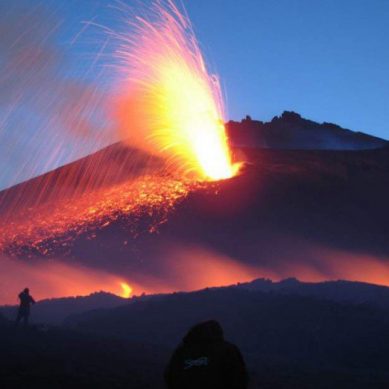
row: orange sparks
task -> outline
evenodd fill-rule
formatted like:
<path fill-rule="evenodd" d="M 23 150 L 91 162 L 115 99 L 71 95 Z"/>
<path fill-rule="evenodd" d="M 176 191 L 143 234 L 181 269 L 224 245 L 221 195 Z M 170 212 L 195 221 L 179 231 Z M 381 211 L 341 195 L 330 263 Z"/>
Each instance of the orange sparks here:
<path fill-rule="evenodd" d="M 209 74 L 189 20 L 182 15 L 171 0 L 154 2 L 142 17 L 136 17 L 134 22 L 129 22 L 130 34 L 120 35 L 121 45 L 117 52 L 122 64 L 122 69 L 126 77 L 116 111 L 122 135 L 128 143 L 154 154 L 165 157 L 173 168 L 192 178 L 199 180 L 217 180 L 229 178 L 235 175 L 239 168 L 239 164 L 233 163 L 223 122 L 223 102 L 220 85 L 216 76 Z"/>
<path fill-rule="evenodd" d="M 76 199 L 72 198 L 48 203 L 28 209 L 22 210 L 14 216 L 14 219 L 0 220 L 0 251 L 5 251 L 13 255 L 27 255 L 26 248 L 43 255 L 50 254 L 54 251 L 66 251 L 74 238 L 85 233 L 94 238 L 96 230 L 107 227 L 114 221 L 124 217 L 128 219 L 128 229 L 132 234 L 137 235 L 136 219 L 141 215 L 150 217 L 150 232 L 154 231 L 158 225 L 165 222 L 168 214 L 180 200 L 184 199 L 189 191 L 193 190 L 202 184 L 191 183 L 155 174 L 151 176 L 145 176 L 138 179 L 109 187 L 84 193 Z M 133 219 L 134 225 L 130 224 Z"/>

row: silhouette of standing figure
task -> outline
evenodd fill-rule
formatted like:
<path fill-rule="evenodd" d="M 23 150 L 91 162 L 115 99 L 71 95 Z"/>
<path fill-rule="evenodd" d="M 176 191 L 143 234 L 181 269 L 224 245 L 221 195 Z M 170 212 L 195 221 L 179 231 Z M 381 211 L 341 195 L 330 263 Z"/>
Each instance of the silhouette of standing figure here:
<path fill-rule="evenodd" d="M 198 324 L 191 329 L 183 339 L 182 343 L 175 351 L 165 371 L 165 381 L 169 389 L 239 389 L 246 389 L 248 385 L 248 376 L 243 358 L 238 348 L 234 345 L 224 340 L 223 331 L 219 323 L 213 320 Z"/>
<path fill-rule="evenodd" d="M 31 304 L 35 304 L 35 300 L 33 298 L 29 293 L 29 289 L 25 288 L 19 295 L 20 303 L 18 312 L 16 320 L 16 324 L 17 326 L 22 319 L 25 326 L 27 327 L 30 314 L 30 308 Z"/>

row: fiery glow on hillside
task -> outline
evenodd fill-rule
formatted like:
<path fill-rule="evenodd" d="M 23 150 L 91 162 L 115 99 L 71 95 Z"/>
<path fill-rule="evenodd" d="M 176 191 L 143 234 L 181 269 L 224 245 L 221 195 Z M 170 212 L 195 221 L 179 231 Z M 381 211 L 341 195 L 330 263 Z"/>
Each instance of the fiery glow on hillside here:
<path fill-rule="evenodd" d="M 122 289 L 121 297 L 128 298 L 130 297 L 133 291 L 133 290 L 130 285 L 129 285 L 125 282 L 121 282 L 120 285 Z"/>
<path fill-rule="evenodd" d="M 189 20 L 183 16 L 171 0 L 153 2 L 152 6 L 145 11 L 144 15 L 133 18 L 128 22 L 130 33 L 118 35 L 121 43 L 117 52 L 126 81 L 122 86 L 119 99 L 115 103 L 115 111 L 122 137 L 131 145 L 163 157 L 168 161 L 171 168 L 178 170 L 186 176 L 199 180 L 217 180 L 229 178 L 235 175 L 239 168 L 239 164 L 233 163 L 223 122 L 223 101 L 218 77 L 209 74 Z"/>
<path fill-rule="evenodd" d="M 8 219 L 0 220 L 0 250 L 16 256 L 49 255 L 57 252 L 66 253 L 72 246 L 74 239 L 83 234 L 94 240 L 97 230 L 108 228 L 115 220 L 124 222 L 129 233 L 129 238 L 136 236 L 145 228 L 151 233 L 155 232 L 160 224 L 166 222 L 168 214 L 187 194 L 201 184 L 192 183 L 163 176 L 147 176 L 110 187 L 85 193 L 75 198 L 65 199 L 22 210 L 14 215 L 14 219 Z M 144 221 L 138 226 L 139 219 Z"/>

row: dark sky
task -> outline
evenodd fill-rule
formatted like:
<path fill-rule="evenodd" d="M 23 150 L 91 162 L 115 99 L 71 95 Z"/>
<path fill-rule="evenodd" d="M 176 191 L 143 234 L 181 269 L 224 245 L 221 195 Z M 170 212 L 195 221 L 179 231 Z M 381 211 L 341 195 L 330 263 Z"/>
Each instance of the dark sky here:
<path fill-rule="evenodd" d="M 219 73 L 226 98 L 227 119 L 240 120 L 246 113 L 257 119 L 268 120 L 286 110 L 293 110 L 310 119 L 337 123 L 346 128 L 365 132 L 388 139 L 389 81 L 387 74 L 389 66 L 389 2 L 384 0 L 183 0 L 211 70 Z M 103 26 L 116 30 L 129 15 L 117 12 L 115 0 L 44 0 L 3 0 L 0 4 L 0 72 L 0 141 L 1 166 L 6 166 L 0 174 L 0 189 L 86 154 L 112 141 L 107 122 L 99 116 L 99 107 L 114 77 L 110 63 L 111 43 L 104 34 Z M 82 112 L 77 111 L 83 98 L 94 101 Z M 136 6 L 136 1 L 128 0 L 124 2 Z M 89 119 L 78 124 L 85 115 Z M 27 56 L 21 62 L 21 52 Z M 98 25 L 86 25 L 91 22 Z"/>

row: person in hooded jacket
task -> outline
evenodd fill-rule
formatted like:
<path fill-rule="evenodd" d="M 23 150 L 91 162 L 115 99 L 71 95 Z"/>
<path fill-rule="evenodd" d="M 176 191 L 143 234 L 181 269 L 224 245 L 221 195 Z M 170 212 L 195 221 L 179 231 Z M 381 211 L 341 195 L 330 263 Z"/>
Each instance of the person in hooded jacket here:
<path fill-rule="evenodd" d="M 220 325 L 217 321 L 211 320 L 196 325 L 187 333 L 182 342 L 173 354 L 169 363 L 165 371 L 165 381 L 168 389 L 246 389 L 248 385 L 248 376 L 243 358 L 238 348 L 234 345 L 224 340 L 223 331 Z"/>

